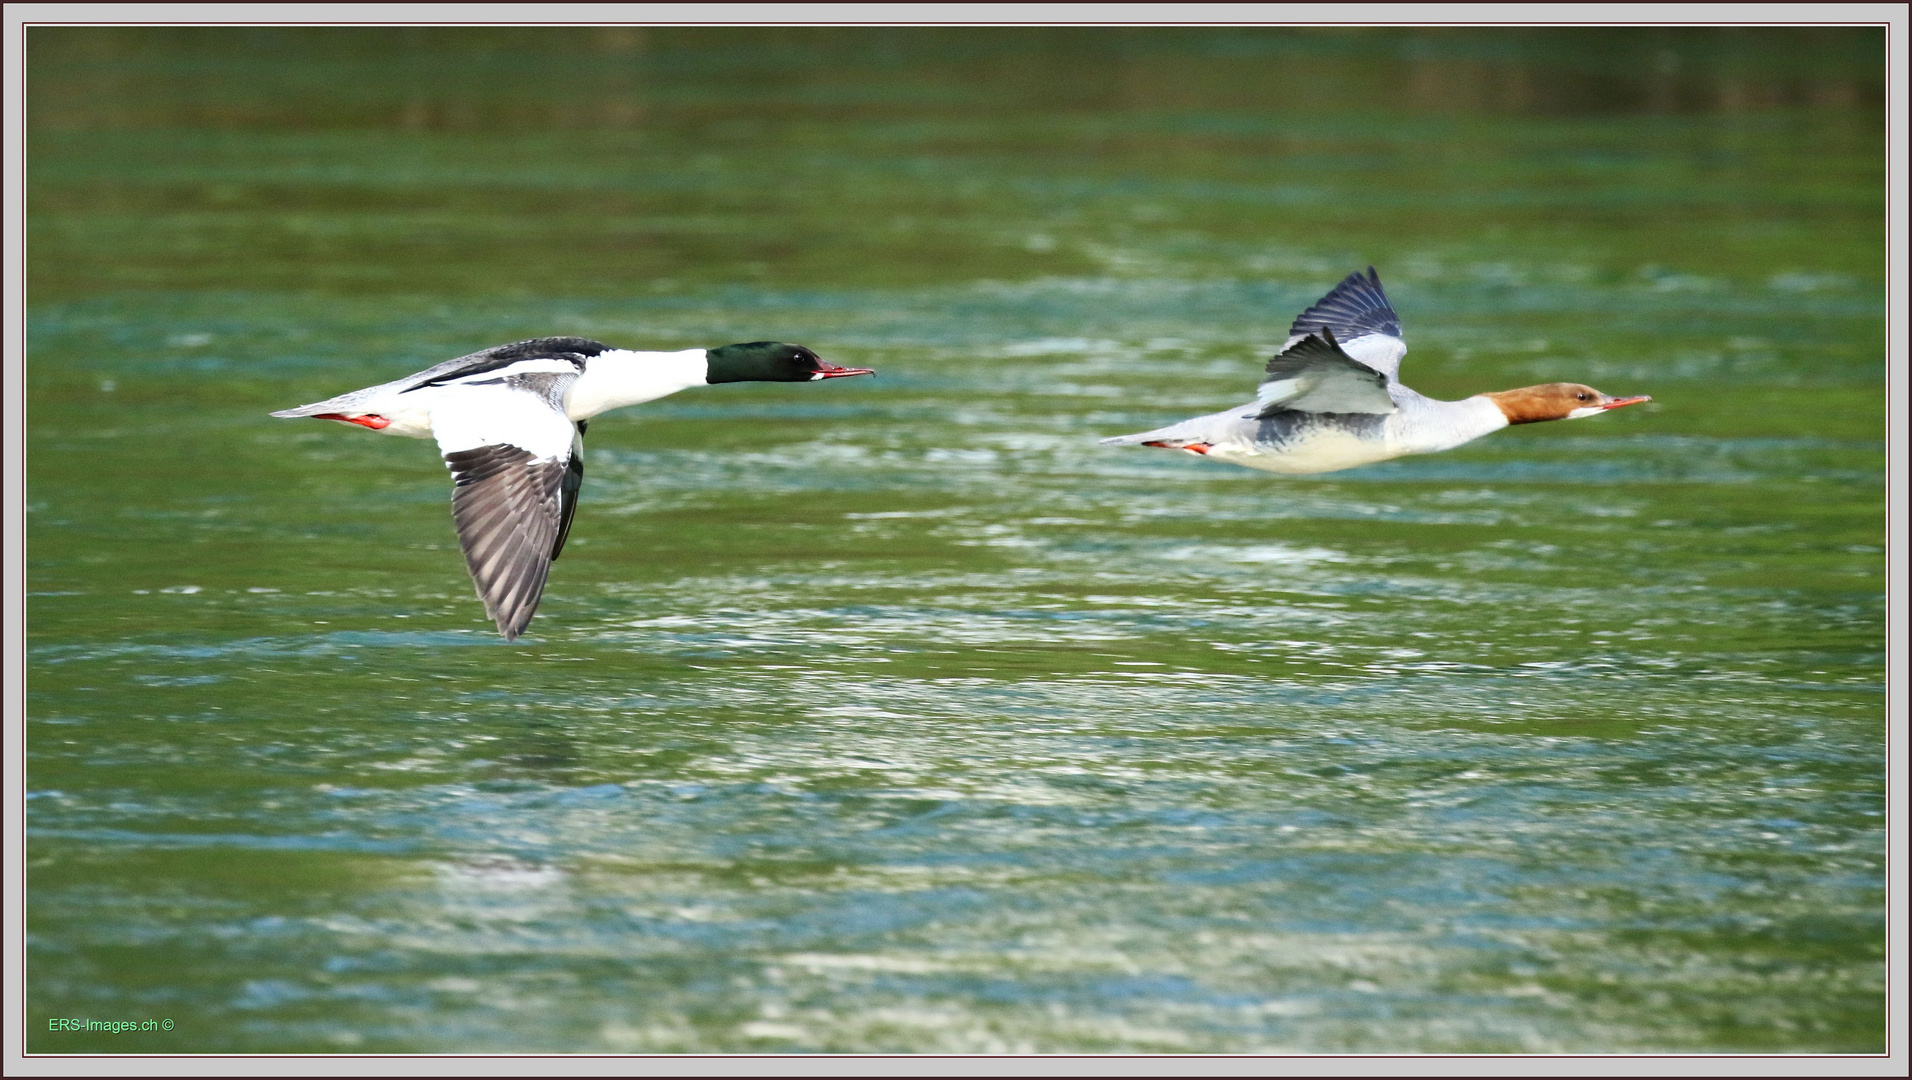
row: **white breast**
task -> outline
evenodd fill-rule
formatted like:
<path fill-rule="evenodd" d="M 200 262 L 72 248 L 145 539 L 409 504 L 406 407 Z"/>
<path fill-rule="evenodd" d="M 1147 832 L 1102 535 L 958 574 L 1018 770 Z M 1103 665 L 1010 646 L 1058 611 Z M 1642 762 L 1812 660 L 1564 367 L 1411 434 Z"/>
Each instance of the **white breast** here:
<path fill-rule="evenodd" d="M 502 444 L 520 447 L 541 460 L 565 460 L 569 456 L 573 435 L 573 424 L 536 393 L 497 386 L 438 387 L 432 406 L 433 433 L 445 453 Z"/>
<path fill-rule="evenodd" d="M 1329 472 L 1373 463 L 1399 456 L 1408 451 L 1391 446 L 1388 440 L 1360 436 L 1353 432 L 1324 424 L 1283 443 L 1278 450 L 1232 441 L 1216 444 L 1207 456 L 1268 472 L 1295 475 Z"/>

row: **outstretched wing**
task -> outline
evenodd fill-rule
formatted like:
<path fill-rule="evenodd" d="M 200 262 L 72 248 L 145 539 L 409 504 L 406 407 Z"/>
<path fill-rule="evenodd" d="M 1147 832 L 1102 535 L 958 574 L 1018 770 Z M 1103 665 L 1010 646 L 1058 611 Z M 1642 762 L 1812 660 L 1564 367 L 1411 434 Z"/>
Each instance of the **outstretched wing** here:
<path fill-rule="evenodd" d="M 1290 337 L 1283 347 L 1284 353 L 1311 334 L 1329 330 L 1346 355 L 1392 379 L 1398 378 L 1399 366 L 1406 351 L 1398 316 L 1391 307 L 1374 268 L 1370 267 L 1366 274 L 1352 274 L 1295 319 L 1290 330 Z"/>
<path fill-rule="evenodd" d="M 1262 405 L 1261 418 L 1282 411 L 1383 414 L 1393 413 L 1397 409 L 1387 390 L 1387 376 L 1349 356 L 1337 343 L 1334 331 L 1324 328 L 1305 337 L 1269 360 L 1266 367 L 1267 377 L 1258 389 L 1257 398 Z"/>
<path fill-rule="evenodd" d="M 434 406 L 433 431 L 454 481 L 453 519 L 473 582 L 488 614 L 508 641 L 522 633 L 535 612 L 568 521 L 566 503 L 574 507 L 581 471 L 570 480 L 579 432 L 560 409 L 564 385 L 576 375 L 554 374 L 543 378 L 444 389 L 448 398 Z"/>
<path fill-rule="evenodd" d="M 558 531 L 564 461 L 538 461 L 528 452 L 510 445 L 492 445 L 444 455 L 454 479 L 453 516 L 468 568 L 488 614 L 508 641 L 524 631 L 539 604 L 548 574 L 554 541 Z"/>

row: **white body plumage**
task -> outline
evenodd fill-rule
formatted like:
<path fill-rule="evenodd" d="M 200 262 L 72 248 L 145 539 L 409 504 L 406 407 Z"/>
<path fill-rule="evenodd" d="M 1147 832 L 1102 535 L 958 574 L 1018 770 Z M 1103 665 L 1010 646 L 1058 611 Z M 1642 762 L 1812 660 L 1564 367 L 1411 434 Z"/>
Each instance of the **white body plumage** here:
<path fill-rule="evenodd" d="M 436 429 L 447 420 L 462 433 L 454 437 L 460 443 L 479 436 L 468 434 L 474 429 L 496 434 L 498 440 L 508 440 L 513 419 L 522 414 L 512 395 L 497 392 L 500 379 L 533 374 L 575 375 L 563 396 L 564 416 L 572 421 L 588 419 L 610 410 L 655 400 L 707 382 L 709 369 L 706 349 L 654 352 L 612 349 L 588 359 L 582 372 L 566 361 L 537 358 L 518 361 L 506 367 L 448 380 L 441 385 L 415 386 L 415 376 L 371 387 L 306 407 L 323 412 L 378 415 L 391 422 L 376 429 L 384 434 L 445 440 Z"/>

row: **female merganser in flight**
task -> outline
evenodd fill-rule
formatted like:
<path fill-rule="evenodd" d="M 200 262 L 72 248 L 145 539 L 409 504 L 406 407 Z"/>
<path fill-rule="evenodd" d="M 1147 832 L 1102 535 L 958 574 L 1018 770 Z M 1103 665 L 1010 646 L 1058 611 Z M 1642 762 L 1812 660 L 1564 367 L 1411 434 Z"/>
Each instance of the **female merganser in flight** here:
<path fill-rule="evenodd" d="M 1105 444 L 1141 445 L 1181 450 L 1274 473 L 1305 474 L 1336 471 L 1407 455 L 1444 451 L 1513 424 L 1581 418 L 1652 399 L 1648 396 L 1614 397 L 1576 383 L 1550 383 L 1447 401 L 1428 398 L 1396 381 L 1406 348 L 1397 319 L 1371 266 L 1366 275 L 1352 274 L 1293 322 L 1287 343 L 1268 361 L 1256 402 L 1143 433 L 1104 439 Z"/>
<path fill-rule="evenodd" d="M 454 481 L 453 519 L 469 570 L 487 612 L 507 641 L 521 635 L 539 604 L 551 562 L 559 557 L 574 516 L 583 475 L 582 440 L 589 418 L 609 410 L 660 398 L 693 386 L 740 381 L 808 381 L 871 374 L 873 370 L 827 364 L 807 348 L 776 342 L 756 342 L 674 352 L 630 352 L 578 337 L 550 337 L 495 347 L 445 362 L 397 380 L 270 415 L 342 421 L 389 434 L 436 439 Z"/>

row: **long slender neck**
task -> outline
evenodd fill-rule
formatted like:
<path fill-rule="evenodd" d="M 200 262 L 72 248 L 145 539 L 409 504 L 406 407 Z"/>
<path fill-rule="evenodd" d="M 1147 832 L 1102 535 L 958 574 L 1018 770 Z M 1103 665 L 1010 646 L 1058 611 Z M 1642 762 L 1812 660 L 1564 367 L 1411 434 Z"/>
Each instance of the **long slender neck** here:
<path fill-rule="evenodd" d="M 1444 401 L 1432 399 L 1398 386 L 1394 394 L 1401 411 L 1389 418 L 1394 439 L 1409 453 L 1432 453 L 1453 448 L 1507 426 L 1508 422 L 1501 410 L 1482 394 L 1457 401 Z"/>
<path fill-rule="evenodd" d="M 573 420 L 587 419 L 610 410 L 661 398 L 687 388 L 706 384 L 708 372 L 706 349 L 693 349 L 675 352 L 642 352 L 626 350 L 610 350 L 589 359 L 585 371 L 573 384 L 566 398 L 566 414 Z"/>

